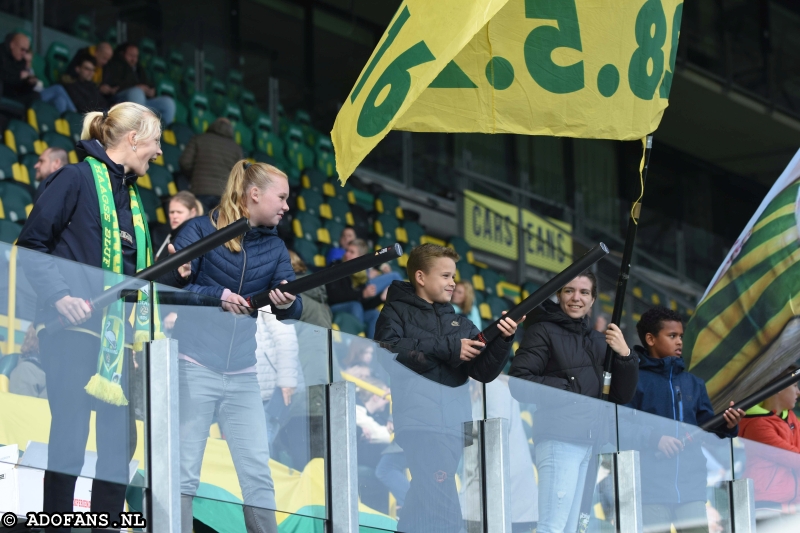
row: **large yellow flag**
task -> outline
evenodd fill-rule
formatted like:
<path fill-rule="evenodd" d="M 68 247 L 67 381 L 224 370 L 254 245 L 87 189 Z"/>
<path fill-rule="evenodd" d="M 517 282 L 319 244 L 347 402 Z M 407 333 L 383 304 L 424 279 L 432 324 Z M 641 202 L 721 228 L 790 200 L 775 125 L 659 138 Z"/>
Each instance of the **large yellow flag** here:
<path fill-rule="evenodd" d="M 683 4 L 681 0 L 435 0 L 404 0 L 339 113 L 332 132 L 339 176 L 344 181 L 375 145 L 393 128 L 414 131 L 508 133 L 614 139 L 638 139 L 655 130 L 666 107 L 674 69 Z"/>

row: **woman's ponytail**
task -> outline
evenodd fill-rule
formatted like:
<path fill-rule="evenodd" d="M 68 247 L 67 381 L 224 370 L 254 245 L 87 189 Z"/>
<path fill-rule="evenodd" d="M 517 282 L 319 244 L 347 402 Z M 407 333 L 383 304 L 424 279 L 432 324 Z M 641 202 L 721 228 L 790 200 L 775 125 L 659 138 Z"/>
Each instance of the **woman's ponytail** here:
<path fill-rule="evenodd" d="M 81 140 L 97 139 L 102 144 L 105 146 L 105 129 L 104 127 L 107 116 L 102 112 L 94 111 L 86 114 L 83 121 L 83 125 L 81 135 Z"/>
<path fill-rule="evenodd" d="M 85 115 L 81 135 L 82 140 L 96 139 L 107 149 L 116 146 L 126 135 L 132 131 L 136 132 L 136 139 L 141 140 L 158 139 L 161 135 L 161 126 L 160 119 L 149 109 L 142 105 L 131 102 L 125 102 L 114 105 L 108 112 L 90 112 Z"/>

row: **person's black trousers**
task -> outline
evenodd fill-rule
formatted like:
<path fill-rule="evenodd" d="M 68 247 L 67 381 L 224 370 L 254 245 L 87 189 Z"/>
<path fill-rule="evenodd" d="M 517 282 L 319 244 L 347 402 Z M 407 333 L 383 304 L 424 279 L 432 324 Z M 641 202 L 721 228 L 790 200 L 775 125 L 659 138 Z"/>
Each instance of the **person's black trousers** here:
<path fill-rule="evenodd" d="M 128 396 L 127 377 L 129 370 L 129 350 L 125 351 L 122 385 L 129 403 L 129 406 L 115 406 L 92 397 L 83 389 L 96 372 L 101 340 L 89 334 L 65 330 L 48 336 L 45 329 L 40 335 L 40 351 L 45 371 L 51 422 L 48 449 L 48 464 L 44 479 L 43 512 L 72 512 L 76 480 L 82 470 L 90 425 L 90 417 L 93 410 L 96 414 L 95 426 L 97 457 L 96 471 L 92 487 L 91 512 L 109 512 L 111 521 L 118 521 L 118 514 L 123 510 L 125 494 L 129 478 L 129 464 L 133 454 L 136 440 L 135 420 L 131 414 L 133 399 Z M 68 532 L 70 528 L 47 528 L 47 533 Z"/>

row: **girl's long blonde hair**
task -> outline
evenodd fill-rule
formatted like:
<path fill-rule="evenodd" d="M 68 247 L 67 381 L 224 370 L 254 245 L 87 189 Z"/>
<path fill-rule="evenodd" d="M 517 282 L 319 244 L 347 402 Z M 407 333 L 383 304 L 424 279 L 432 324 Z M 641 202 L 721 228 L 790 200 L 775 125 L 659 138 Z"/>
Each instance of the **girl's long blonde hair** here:
<path fill-rule="evenodd" d="M 465 314 L 469 314 L 471 312 L 473 304 L 474 304 L 475 294 L 473 286 L 470 282 L 466 281 L 459 281 L 456 286 L 461 285 L 464 289 L 464 299 L 460 308 Z"/>
<path fill-rule="evenodd" d="M 217 229 L 221 229 L 243 217 L 249 218 L 250 214 L 247 208 L 247 199 L 248 193 L 254 186 L 261 190 L 265 190 L 277 179 L 288 179 L 286 174 L 274 166 L 264 163 L 252 163 L 244 159 L 236 163 L 232 169 L 218 207 L 214 208 L 209 214 Z M 240 252 L 242 248 L 242 236 L 228 242 L 224 244 L 231 252 Z M 215 213 L 218 213 L 216 222 L 214 217 Z"/>

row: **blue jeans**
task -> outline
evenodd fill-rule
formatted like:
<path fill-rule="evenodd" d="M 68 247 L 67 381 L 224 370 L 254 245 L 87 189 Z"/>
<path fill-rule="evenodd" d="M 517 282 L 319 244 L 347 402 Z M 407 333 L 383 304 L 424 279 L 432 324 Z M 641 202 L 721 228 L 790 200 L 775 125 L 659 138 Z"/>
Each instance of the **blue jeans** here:
<path fill-rule="evenodd" d="M 269 449 L 266 423 L 256 373 L 225 375 L 184 360 L 179 360 L 180 402 L 181 495 L 195 496 L 200 480 L 200 473 L 205 447 L 215 410 L 218 410 L 218 422 L 228 444 L 241 488 L 245 505 L 274 510 L 276 506 L 274 488 L 269 465 Z"/>
<path fill-rule="evenodd" d="M 539 520 L 536 533 L 574 533 L 577 528 L 587 470 L 592 450 L 592 446 L 561 442 L 553 440 L 546 440 L 537 444 L 535 450 L 537 467 L 539 474 Z"/>
<path fill-rule="evenodd" d="M 398 273 L 396 272 L 392 272 L 380 275 L 374 278 L 369 281 L 368 285 L 374 285 L 376 288 L 376 292 L 379 296 L 394 280 L 400 281 L 404 278 Z"/>
<path fill-rule="evenodd" d="M 405 472 L 407 465 L 404 453 L 387 453 L 382 455 L 376 467 L 375 474 L 378 479 L 394 496 L 397 503 L 397 507 L 404 507 L 406 493 L 408 492 L 410 484 Z"/>
<path fill-rule="evenodd" d="M 345 312 L 353 315 L 361 322 L 365 324 L 365 333 L 368 338 L 373 338 L 378 317 L 380 312 L 376 309 L 365 310 L 360 301 L 355 301 L 337 303 L 330 306 L 333 313 Z"/>
<path fill-rule="evenodd" d="M 58 110 L 59 114 L 62 114 L 67 111 L 76 112 L 78 111 L 63 86 L 57 84 L 46 88 L 41 91 L 40 96 L 43 101 L 52 105 Z"/>
<path fill-rule="evenodd" d="M 147 106 L 160 115 L 164 124 L 169 125 L 174 121 L 176 106 L 174 100 L 168 96 L 163 96 L 152 98 L 147 98 L 143 90 L 137 87 L 131 87 L 131 88 L 118 92 L 115 97 L 115 102 L 132 102 Z"/>

